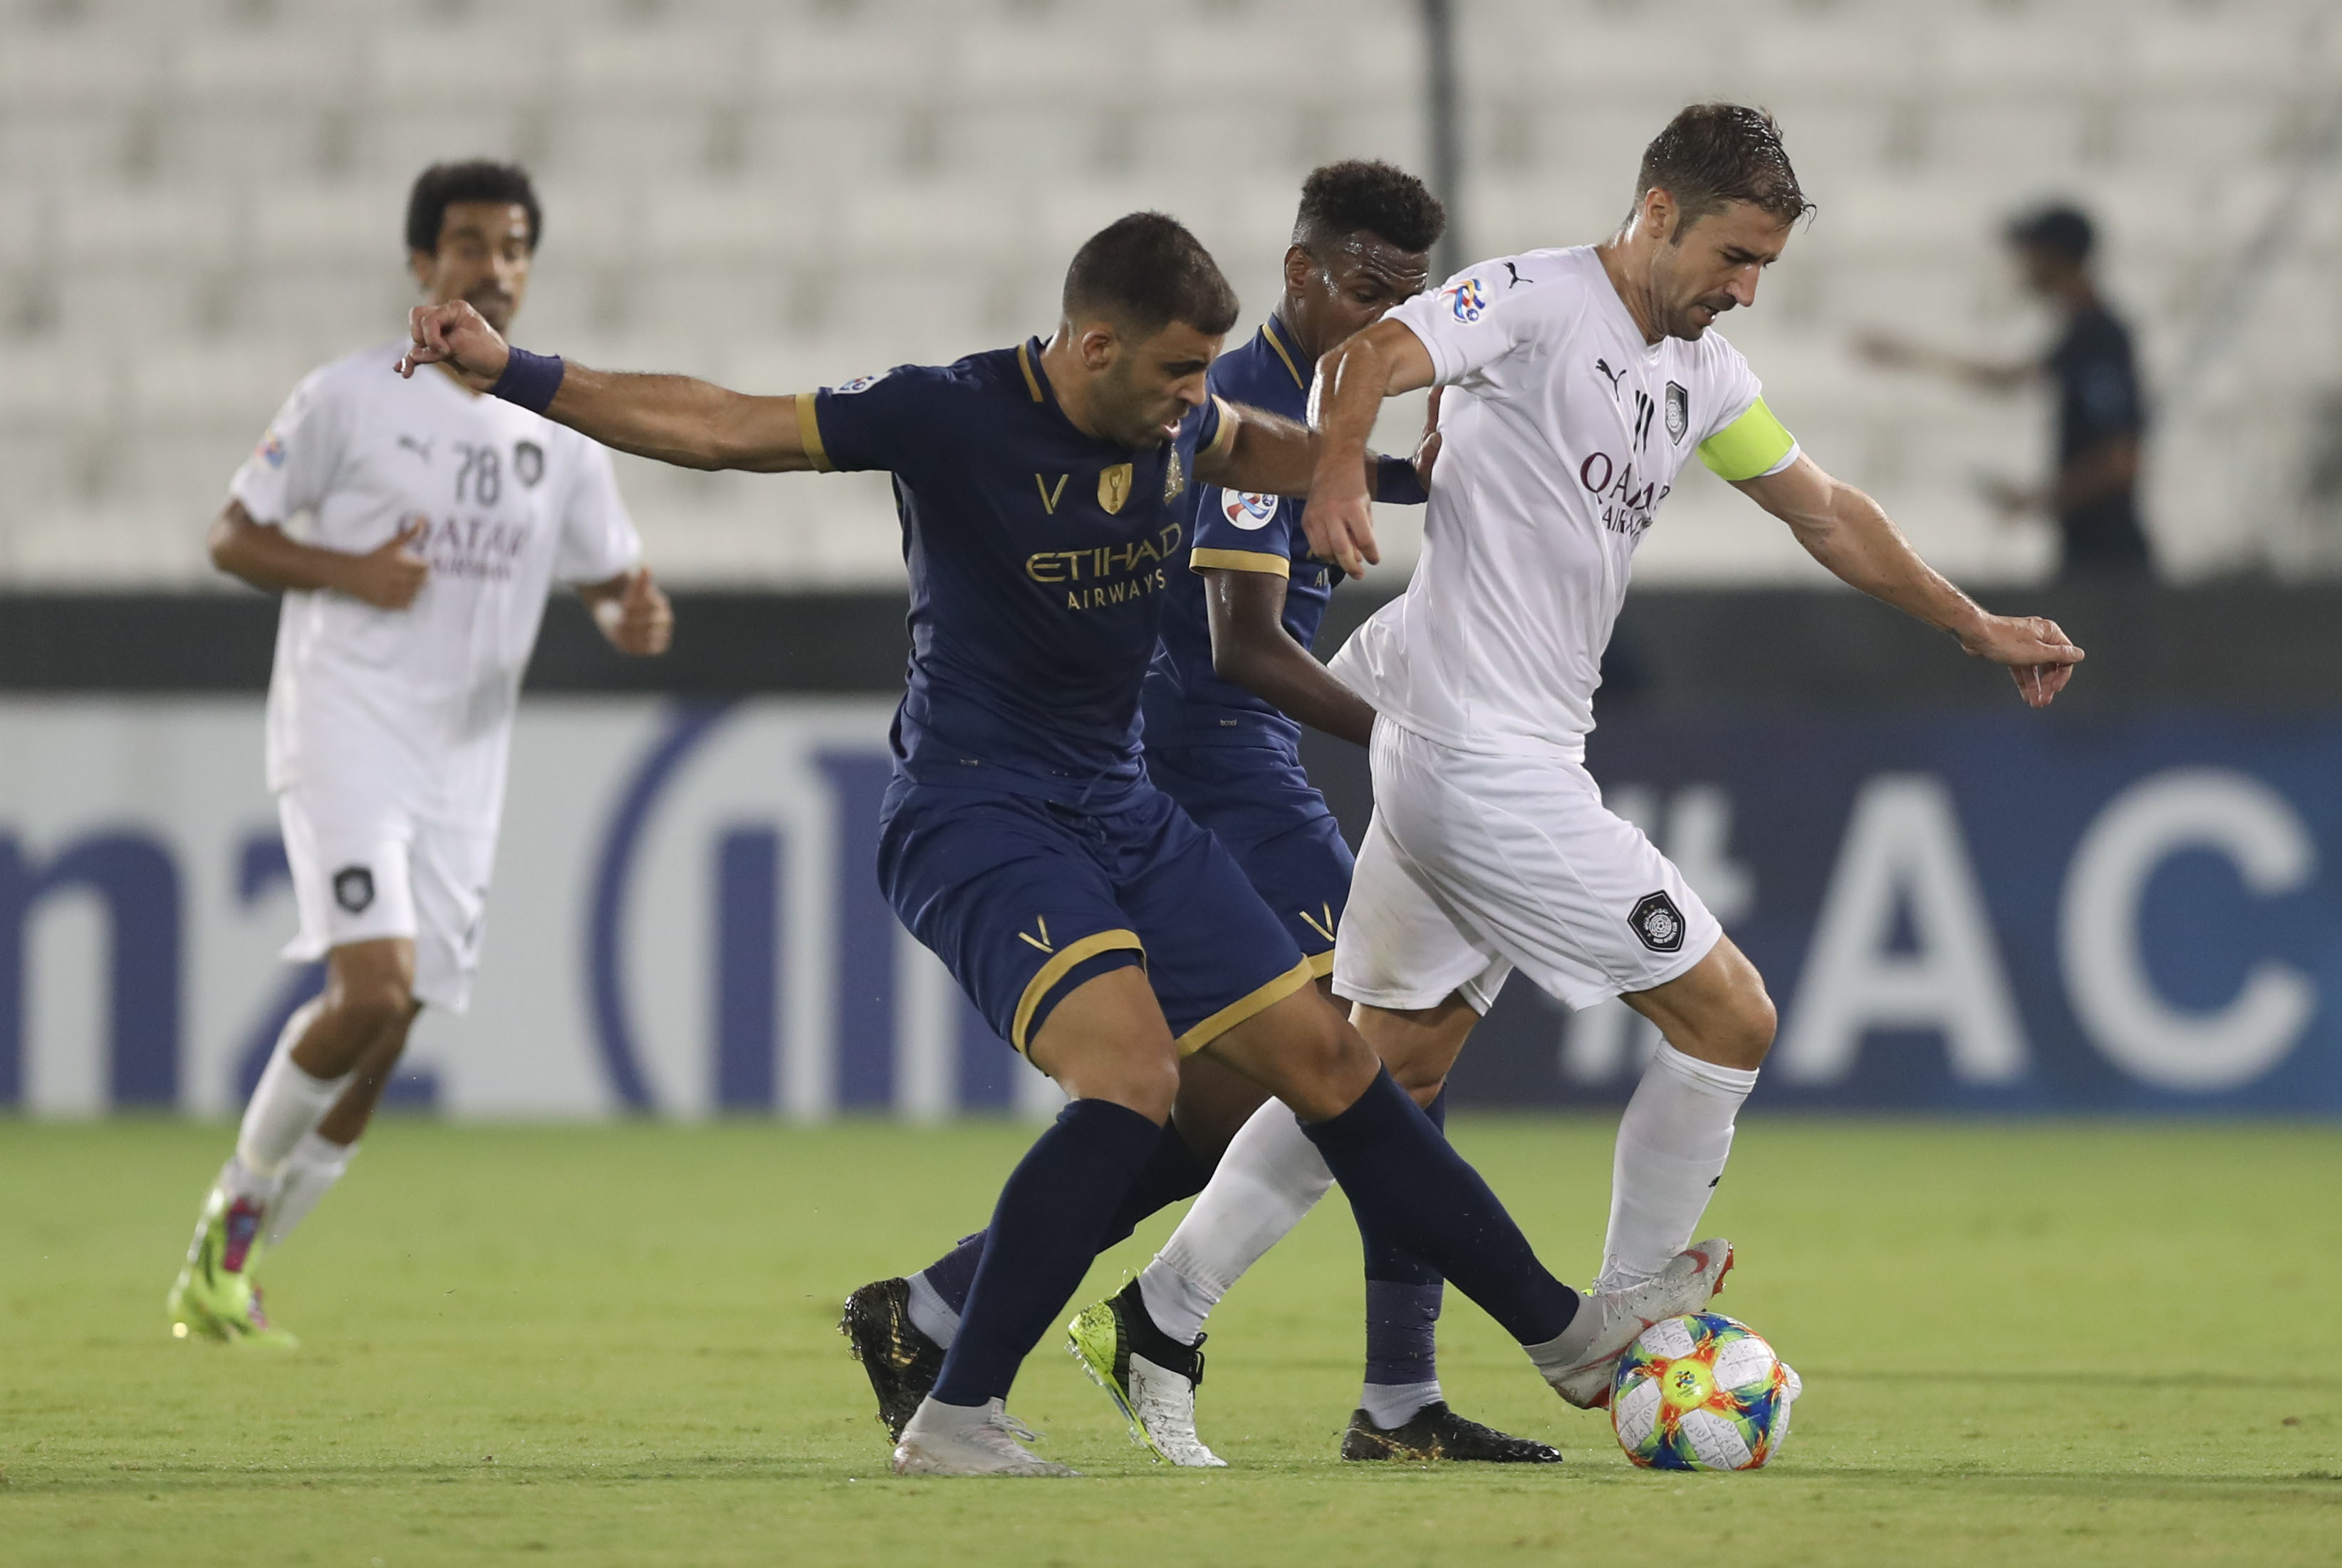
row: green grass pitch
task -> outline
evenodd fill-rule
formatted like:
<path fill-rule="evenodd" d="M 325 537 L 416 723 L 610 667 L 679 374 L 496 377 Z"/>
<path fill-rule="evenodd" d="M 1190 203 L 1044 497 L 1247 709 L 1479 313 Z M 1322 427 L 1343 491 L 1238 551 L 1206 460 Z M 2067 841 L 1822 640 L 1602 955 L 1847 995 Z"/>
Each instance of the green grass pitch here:
<path fill-rule="evenodd" d="M 900 1483 L 833 1321 L 846 1288 L 915 1265 L 976 1223 L 1030 1130 L 1011 1125 L 547 1129 L 385 1123 L 315 1219 L 265 1272 L 277 1314 L 309 1342 L 291 1357 L 170 1341 L 160 1305 L 225 1129 L 174 1124 L 1 1124 L 0 1563 L 29 1564 L 923 1563 L 958 1565 L 1531 1563 L 2257 1564 L 2342 1562 L 2342 1140 L 2332 1128 L 1747 1121 L 1709 1223 L 1741 1247 L 1726 1307 L 1768 1334 L 1806 1379 L 1792 1440 L 1771 1470 L 1746 1476 L 1660 1476 L 1632 1470 L 1598 1417 L 1561 1407 L 1477 1309 L 1455 1300 L 1442 1338 L 1446 1388 L 1466 1413 L 1563 1444 L 1570 1463 L 1550 1470 L 1342 1465 L 1332 1453 L 1356 1391 L 1357 1244 L 1344 1204 L 1329 1203 L 1240 1287 L 1214 1323 L 1203 1430 L 1233 1468 L 1202 1474 L 1148 1465 L 1052 1335 L 1028 1364 L 1011 1403 L 1086 1480 Z M 1586 1274 L 1606 1213 L 1610 1123 L 1458 1115 L 1455 1134 L 1566 1278 Z M 1099 1263 L 1083 1299 L 1110 1289 L 1167 1231 L 1163 1219 Z"/>

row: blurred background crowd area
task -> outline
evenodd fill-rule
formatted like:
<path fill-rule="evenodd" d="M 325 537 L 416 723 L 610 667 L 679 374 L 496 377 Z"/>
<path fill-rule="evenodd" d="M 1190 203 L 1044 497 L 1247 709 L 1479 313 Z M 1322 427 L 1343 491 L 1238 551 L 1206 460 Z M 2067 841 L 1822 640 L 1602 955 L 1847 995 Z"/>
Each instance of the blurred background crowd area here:
<path fill-rule="evenodd" d="M 202 535 L 230 474 L 295 380 L 317 363 L 401 334 L 411 295 L 399 234 L 406 186 L 430 160 L 482 154 L 520 159 L 539 176 L 546 225 L 517 340 L 602 365 L 698 372 L 751 390 L 795 391 L 906 360 L 942 361 L 1051 328 L 1063 264 L 1082 237 L 1127 209 L 1158 207 L 1186 218 L 1224 262 L 1254 323 L 1270 305 L 1301 176 L 1332 157 L 1381 156 L 1433 175 L 1427 6 L 1394 0 L 0 0 L 0 585 L 19 590 L 208 586 Z M 2096 217 L 2105 292 L 2134 326 L 2154 413 L 2143 510 L 2169 577 L 2342 574 L 2342 5 L 2304 0 L 1454 0 L 1457 253 L 1464 259 L 1599 238 L 1626 213 L 1640 148 L 1685 101 L 1721 95 L 1773 108 L 1817 212 L 1727 334 L 1766 379 L 1769 401 L 1824 465 L 1877 494 L 1934 561 L 1967 582 L 2024 583 L 2051 571 L 2050 530 L 2006 522 L 1979 494 L 1987 474 L 2037 480 L 2050 464 L 2046 392 L 2004 400 L 1866 365 L 1853 345 L 1868 330 L 2004 358 L 2039 352 L 2056 327 L 2022 293 L 1999 232 L 2011 212 L 2063 198 Z M 901 580 L 883 481 L 697 475 L 627 460 L 621 476 L 666 576 L 685 586 L 877 587 Z M 1641 548 L 1642 580 L 1683 584 L 1813 582 L 1818 575 L 1785 532 L 1696 471 Z M 1411 514 L 1392 513 L 1390 573 L 1406 569 Z"/>

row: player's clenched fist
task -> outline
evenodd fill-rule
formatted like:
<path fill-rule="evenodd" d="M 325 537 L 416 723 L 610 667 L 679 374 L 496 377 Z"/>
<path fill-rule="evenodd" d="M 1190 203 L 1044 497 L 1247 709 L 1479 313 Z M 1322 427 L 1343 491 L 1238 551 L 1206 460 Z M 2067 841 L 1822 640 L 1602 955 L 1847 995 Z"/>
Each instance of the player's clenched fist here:
<path fill-rule="evenodd" d="M 415 517 L 406 522 L 396 534 L 371 551 L 347 555 L 336 589 L 379 609 L 403 612 L 411 605 L 431 574 L 427 561 L 409 547 L 429 532 L 428 519 Z"/>
<path fill-rule="evenodd" d="M 505 369 L 510 351 L 505 342 L 470 303 L 458 300 L 444 304 L 415 307 L 410 314 L 410 347 L 395 366 L 401 377 L 411 377 L 419 365 L 443 363 L 473 390 L 485 392 L 495 384 Z"/>
<path fill-rule="evenodd" d="M 594 599 L 594 616 L 607 640 L 622 653 L 642 657 L 665 654 L 671 642 L 674 616 L 670 600 L 654 582 L 647 568 L 637 567 L 620 579 L 616 592 Z"/>
<path fill-rule="evenodd" d="M 2075 666 L 2086 656 L 2055 622 L 2040 617 L 1987 616 L 1977 633 L 1964 640 L 1968 652 L 2010 668 L 2011 674 L 2025 701 L 2035 709 L 2047 706 L 2068 683 Z"/>

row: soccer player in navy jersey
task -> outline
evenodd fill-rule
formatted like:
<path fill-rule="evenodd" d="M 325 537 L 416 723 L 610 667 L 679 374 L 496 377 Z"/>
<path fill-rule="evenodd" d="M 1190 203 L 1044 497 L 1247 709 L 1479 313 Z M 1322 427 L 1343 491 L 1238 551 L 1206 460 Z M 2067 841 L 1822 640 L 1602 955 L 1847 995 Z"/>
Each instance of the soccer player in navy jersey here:
<path fill-rule="evenodd" d="M 1311 654 L 1341 568 L 1311 555 L 1298 500 L 1199 484 L 1189 490 L 1187 570 L 1172 571 L 1157 649 L 1141 698 L 1148 779 L 1222 843 L 1301 950 L 1328 995 L 1336 931 L 1347 897 L 1354 859 L 1331 811 L 1303 769 L 1297 747 L 1303 723 L 1364 746 L 1376 715 Z M 1230 403 L 1304 423 L 1318 357 L 1423 288 L 1446 213 L 1418 179 L 1386 164 L 1348 160 L 1316 169 L 1304 185 L 1276 308 L 1250 340 L 1213 362 L 1207 388 Z M 1562 1456 L 1547 1445 L 1500 1433 L 1450 1411 L 1437 1383 L 1434 1342 L 1442 1291 L 1439 1277 L 1368 1226 L 1364 1233 L 1367 1303 L 1365 1392 L 1340 1448 L 1344 1458 L 1555 1462 Z M 1202 1321 L 1219 1293 L 1196 1289 L 1175 1257 L 1160 1260 L 1116 1296 L 1080 1313 L 1069 1329 L 1072 1350 L 1130 1419 L 1134 1439 L 1175 1465 L 1222 1465 L 1195 1431 Z M 866 1283 L 849 1295 L 841 1326 L 867 1372 L 890 1431 L 907 1420 L 941 1367 L 983 1253 L 979 1232 L 916 1274 Z M 1191 1147 L 1214 1156 L 1263 1097 L 1259 1087 L 1204 1060 L 1190 1066 L 1173 1123 Z M 1383 476 L 1382 500 L 1421 500 L 1410 469 L 1393 463 Z M 1414 1093 L 1439 1124 L 1446 1108 L 1436 1083 Z"/>
<path fill-rule="evenodd" d="M 1732 1262 L 1728 1243 L 1701 1242 L 1635 1292 L 1584 1296 L 1547 1273 L 1503 1208 L 1313 983 L 1312 966 L 1222 846 L 1144 777 L 1136 705 L 1185 525 L 1178 504 L 1192 482 L 1279 495 L 1306 491 L 1318 444 L 1305 428 L 1210 396 L 1204 377 L 1238 307 L 1216 265 L 1186 229 L 1162 214 L 1135 214 L 1091 237 L 1072 260 L 1056 335 L 936 367 L 906 366 L 803 396 L 752 397 L 686 377 L 606 374 L 514 349 L 463 303 L 417 309 L 403 374 L 431 363 L 609 445 L 681 465 L 761 472 L 882 468 L 894 474 L 911 581 L 913 649 L 879 843 L 879 880 L 900 918 L 943 959 L 989 1024 L 1067 1093 L 1070 1102 L 1004 1183 L 955 1343 L 894 1452 L 898 1474 L 1066 1474 L 1026 1449 L 1003 1402 L 1021 1363 L 1070 1297 L 1105 1234 L 1200 1185 L 1199 1163 L 1169 1123 L 1187 1056 L 1206 1052 L 1288 1105 L 1356 1208 L 1492 1313 L 1550 1383 L 1615 1356 L 1648 1322 L 1704 1306 Z"/>

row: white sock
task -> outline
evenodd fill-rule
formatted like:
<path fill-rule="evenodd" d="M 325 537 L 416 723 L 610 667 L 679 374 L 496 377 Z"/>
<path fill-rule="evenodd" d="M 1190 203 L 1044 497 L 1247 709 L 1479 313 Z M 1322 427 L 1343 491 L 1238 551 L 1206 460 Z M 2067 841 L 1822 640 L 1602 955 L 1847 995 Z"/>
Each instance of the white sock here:
<path fill-rule="evenodd" d="M 243 1200 L 265 1210 L 275 1199 L 280 1183 L 279 1178 L 263 1175 L 250 1168 L 239 1154 L 233 1154 L 217 1176 L 216 1184 L 225 1193 L 230 1204 Z"/>
<path fill-rule="evenodd" d="M 922 1272 L 908 1278 L 907 1313 L 914 1326 L 940 1347 L 948 1349 L 955 1341 L 961 1316 L 948 1305 Z"/>
<path fill-rule="evenodd" d="M 1376 1427 L 1386 1432 L 1403 1425 L 1425 1407 L 1445 1398 L 1439 1382 L 1436 1379 L 1426 1382 L 1399 1385 L 1365 1383 L 1360 1405 Z"/>
<path fill-rule="evenodd" d="M 1603 1263 L 1594 1289 L 1604 1293 L 1622 1289 L 1656 1275 L 1691 1239 L 1727 1161 L 1737 1111 L 1756 1083 L 1756 1071 L 1736 1069 L 1696 1060 L 1663 1042 L 1646 1070 L 1621 1119 L 1614 1162 L 1613 1200 Z"/>
<path fill-rule="evenodd" d="M 357 1145 L 332 1143 L 313 1130 L 303 1134 L 285 1164 L 273 1203 L 268 1206 L 265 1247 L 271 1251 L 279 1246 L 345 1173 Z"/>
<path fill-rule="evenodd" d="M 1184 1343 L 1193 1343 L 1207 1314 L 1243 1273 L 1301 1221 L 1332 1185 L 1332 1174 L 1288 1107 L 1273 1099 L 1263 1105 L 1236 1134 L 1205 1189 L 1156 1259 L 1140 1276 L 1141 1297 L 1158 1329 Z"/>
<path fill-rule="evenodd" d="M 314 1128 L 338 1097 L 348 1075 L 330 1080 L 314 1077 L 291 1061 L 291 1052 L 323 1004 L 315 999 L 297 1011 L 287 1021 L 245 1110 L 239 1130 L 235 1154 L 245 1168 L 259 1178 L 275 1181 L 301 1137 Z"/>

